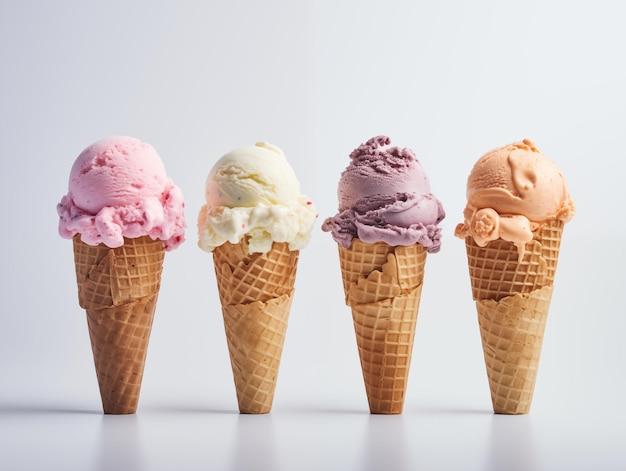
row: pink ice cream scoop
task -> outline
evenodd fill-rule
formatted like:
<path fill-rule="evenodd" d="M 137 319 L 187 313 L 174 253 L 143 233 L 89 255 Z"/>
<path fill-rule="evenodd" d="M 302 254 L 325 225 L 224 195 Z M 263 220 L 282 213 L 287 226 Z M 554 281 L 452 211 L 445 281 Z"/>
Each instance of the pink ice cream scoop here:
<path fill-rule="evenodd" d="M 350 247 L 353 237 L 367 243 L 384 242 L 393 246 L 406 246 L 419 243 L 432 253 L 440 251 L 441 229 L 437 225 L 445 218 L 445 213 L 439 200 L 431 193 L 429 181 L 413 152 L 407 148 L 392 147 L 382 148 L 390 144 L 390 138 L 385 136 L 377 136 L 358 147 L 350 155 L 351 162 L 341 176 L 338 188 L 339 213 L 333 217 L 326 219 L 322 226 L 323 230 L 331 233 L 335 241 L 345 248 Z"/>
<path fill-rule="evenodd" d="M 98 141 L 88 147 L 79 155 L 71 169 L 68 192 L 57 206 L 59 217 L 59 234 L 65 238 L 71 238 L 80 233 L 82 241 L 90 245 L 102 243 L 112 248 L 123 246 L 123 237 L 134 238 L 145 236 L 162 240 L 165 250 L 171 250 L 179 246 L 184 240 L 185 221 L 184 216 L 184 202 L 181 190 L 168 178 L 162 161 L 153 147 L 132 137 L 112 136 Z"/>

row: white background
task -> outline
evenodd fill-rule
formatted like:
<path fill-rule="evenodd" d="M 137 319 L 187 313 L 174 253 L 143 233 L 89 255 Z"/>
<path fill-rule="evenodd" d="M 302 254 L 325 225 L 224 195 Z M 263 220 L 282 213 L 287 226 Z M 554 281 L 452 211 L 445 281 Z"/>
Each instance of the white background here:
<path fill-rule="evenodd" d="M 314 2 L 122 1 L 95 2 L 0 0 L 0 141 L 3 209 L 0 332 L 0 469 L 124 470 L 199 469 L 345 470 L 626 469 L 623 275 L 625 226 L 622 204 L 626 121 L 626 35 L 619 1 L 318 1 Z M 66 191 L 69 171 L 76 156 L 91 142 L 112 134 L 132 135 L 153 144 L 186 197 L 187 240 L 177 251 L 168 252 L 137 415 L 102 416 L 84 312 L 78 307 L 71 243 L 58 237 L 55 205 Z M 528 137 L 562 168 L 579 212 L 566 228 L 532 411 L 527 417 L 493 416 L 462 241 L 453 237 L 454 226 L 461 221 L 466 178 L 475 160 L 491 148 Z M 442 251 L 428 257 L 405 413 L 394 417 L 369 416 L 349 310 L 344 307 L 336 245 L 318 226 L 336 211 L 336 184 L 353 148 L 377 134 L 388 134 L 396 145 L 411 147 L 417 154 L 447 212 Z M 320 217 L 309 246 L 301 252 L 296 291 L 273 410 L 266 416 L 238 416 L 211 256 L 197 248 L 195 220 L 203 199 L 204 178 L 215 161 L 230 149 L 267 139 L 284 150 L 301 181 L 302 191 L 316 203 Z"/>

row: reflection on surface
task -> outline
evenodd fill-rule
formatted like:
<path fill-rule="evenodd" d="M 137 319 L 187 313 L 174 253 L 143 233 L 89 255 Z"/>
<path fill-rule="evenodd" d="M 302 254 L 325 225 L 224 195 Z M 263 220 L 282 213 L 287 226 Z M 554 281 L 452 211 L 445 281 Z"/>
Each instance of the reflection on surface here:
<path fill-rule="evenodd" d="M 95 469 L 106 471 L 114 470 L 119 471 L 127 470 L 140 471 L 145 470 L 139 436 L 138 423 L 138 417 L 134 414 L 130 415 L 103 415 L 101 424 L 100 433 L 99 448 L 95 454 L 96 462 Z"/>
<path fill-rule="evenodd" d="M 240 414 L 238 418 L 235 430 L 233 441 L 232 459 L 230 468 L 234 471 L 251 470 L 274 470 L 279 469 L 277 461 L 276 445 L 273 421 L 271 414 L 253 415 Z"/>
<path fill-rule="evenodd" d="M 405 417 L 402 415 L 370 415 L 365 427 L 363 450 L 363 464 L 358 468 L 365 471 L 386 470 L 402 471 L 410 469 L 409 454 L 409 444 L 407 440 Z"/>
<path fill-rule="evenodd" d="M 488 469 L 494 471 L 526 471 L 536 469 L 536 454 L 533 439 L 531 415 L 502 415 L 494 414 L 492 422 L 491 435 L 488 447 Z"/>

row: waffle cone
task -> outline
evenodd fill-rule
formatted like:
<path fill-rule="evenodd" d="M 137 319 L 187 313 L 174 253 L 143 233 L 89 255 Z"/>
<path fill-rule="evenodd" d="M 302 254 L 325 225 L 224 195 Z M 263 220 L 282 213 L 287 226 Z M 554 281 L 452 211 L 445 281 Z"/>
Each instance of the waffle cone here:
<path fill-rule="evenodd" d="M 482 341 L 494 412 L 505 414 L 527 414 L 530 409 L 537 373 L 541 349 L 557 265 L 563 226 L 562 222 L 555 221 L 539 226 L 533 234 L 533 239 L 525 244 L 523 257 L 519 258 L 518 249 L 513 243 L 500 239 L 490 242 L 484 247 L 479 247 L 470 236 L 465 239 L 473 298 L 476 302 Z"/>
<path fill-rule="evenodd" d="M 523 258 L 519 260 L 518 249 L 513 243 L 500 239 L 490 242 L 484 247 L 479 247 L 471 236 L 465 239 L 473 298 L 477 300 L 491 299 L 498 300 L 504 297 L 519 294 L 527 294 L 539 288 L 553 284 L 558 258 L 563 227 L 563 222 L 555 221 L 540 226 L 533 234 L 533 239 L 525 245 Z"/>
<path fill-rule="evenodd" d="M 275 242 L 270 252 L 249 254 L 247 238 L 236 244 L 227 243 L 214 249 L 213 256 L 230 358 L 240 413 L 255 414 L 267 413 L 271 411 L 294 289 L 299 252 L 289 250 L 288 244 Z"/>
<path fill-rule="evenodd" d="M 351 307 L 358 349 L 369 407 L 372 414 L 400 414 L 403 410 L 421 293 L 426 255 L 426 249 L 420 245 L 392 247 L 384 243 L 367 244 L 355 238 L 348 249 L 338 246 L 346 303 Z"/>
<path fill-rule="evenodd" d="M 153 240 L 146 236 L 134 239 L 125 239 L 122 247 L 112 249 L 102 244 L 91 246 L 82 242 L 78 234 L 73 240 L 76 273 L 80 306 L 86 310 L 89 331 L 94 360 L 104 412 L 108 414 L 131 414 L 136 412 L 140 391 L 147 350 L 160 284 L 164 254 L 162 242 Z"/>
<path fill-rule="evenodd" d="M 492 300 L 481 300 L 476 302 L 484 355 L 494 411 L 500 414 L 527 414 L 530 410 L 536 379 L 545 329 L 553 286 L 545 286 L 529 293 L 505 297 L 498 301 Z"/>

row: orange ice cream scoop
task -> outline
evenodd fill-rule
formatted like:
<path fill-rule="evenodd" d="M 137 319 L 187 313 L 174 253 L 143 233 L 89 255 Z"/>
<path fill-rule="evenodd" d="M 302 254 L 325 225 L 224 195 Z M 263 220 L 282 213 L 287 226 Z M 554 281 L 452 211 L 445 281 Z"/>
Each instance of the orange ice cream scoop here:
<path fill-rule="evenodd" d="M 471 235 L 479 246 L 484 246 L 490 241 L 500 238 L 515 243 L 522 257 L 525 243 L 533 238 L 532 232 L 541 224 L 555 219 L 566 223 L 573 217 L 575 210 L 564 178 L 557 166 L 535 147 L 532 141 L 526 140 L 494 149 L 481 157 L 474 166 L 468 178 L 467 187 L 467 203 L 464 213 L 464 222 L 458 225 L 455 231 L 456 237 L 464 238 Z"/>

